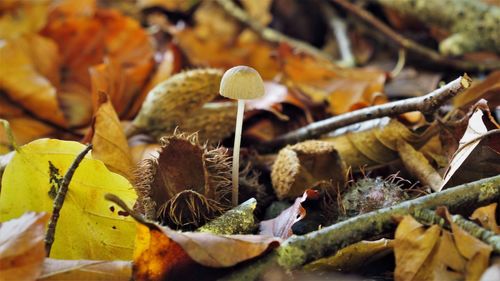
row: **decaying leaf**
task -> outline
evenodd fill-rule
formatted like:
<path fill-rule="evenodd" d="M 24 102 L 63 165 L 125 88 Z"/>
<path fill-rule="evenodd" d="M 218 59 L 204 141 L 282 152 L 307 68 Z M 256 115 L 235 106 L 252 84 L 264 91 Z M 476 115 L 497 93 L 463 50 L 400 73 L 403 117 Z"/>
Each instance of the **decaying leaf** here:
<path fill-rule="evenodd" d="M 332 271 L 353 272 L 357 269 L 361 268 L 373 261 L 388 254 L 392 253 L 394 241 L 390 239 L 383 238 L 375 241 L 362 241 L 348 246 L 338 251 L 332 256 L 319 259 L 304 266 L 304 269 L 308 271 Z"/>
<path fill-rule="evenodd" d="M 492 203 L 492 204 L 482 207 L 479 208 L 474 211 L 470 217 L 470 219 L 479 221 L 482 226 L 487 229 L 497 234 L 500 234 L 500 228 L 497 223 L 496 220 L 496 211 L 497 203 Z"/>
<path fill-rule="evenodd" d="M 481 99 L 487 99 L 490 107 L 493 108 L 500 105 L 500 71 L 495 71 L 490 74 L 482 81 L 478 83 L 473 83 L 473 86 L 467 89 L 461 94 L 454 97 L 453 102 L 453 106 L 456 108 L 467 108 L 475 103 Z"/>
<path fill-rule="evenodd" d="M 397 140 L 403 140 L 412 145 L 413 147 L 418 148 L 425 144 L 432 135 L 427 133 L 419 134 L 413 132 L 401 123 L 395 119 L 385 118 L 363 122 L 341 129 L 335 131 L 333 136 L 322 139 L 329 142 L 333 145 L 340 155 L 342 160 L 356 171 L 362 167 L 368 168 L 379 165 L 384 165 L 399 158 L 397 150 Z"/>
<path fill-rule="evenodd" d="M 111 192 L 118 194 L 132 205 L 137 197 L 130 183 L 120 175 L 110 172 L 102 162 L 87 155 L 83 160 L 73 176 L 58 222 L 55 234 L 55 241 L 52 248 L 51 257 L 65 259 L 93 259 L 100 260 L 131 259 L 135 229 L 135 225 L 127 213 L 118 210 L 116 206 L 104 200 L 104 194 Z M 19 216 L 28 211 L 40 211 L 51 212 L 53 208 L 53 195 L 57 190 L 58 184 L 75 158 L 85 148 L 82 144 L 75 142 L 47 139 L 41 139 L 20 147 L 7 167 L 2 178 L 2 191 L 0 195 L 0 221 L 5 221 Z"/>
<path fill-rule="evenodd" d="M 451 216 L 446 209 L 440 209 L 439 213 L 443 214 L 445 220 L 451 227 L 451 232 L 447 230 L 442 229 L 437 225 L 433 225 L 427 228 L 416 221 L 410 216 L 405 216 L 397 228 L 394 248 L 396 259 L 395 280 L 478 280 L 487 268 L 492 247 L 484 243 L 463 230 L 452 221 Z"/>
<path fill-rule="evenodd" d="M 492 126 L 495 129 L 499 129 L 500 125 L 497 124 L 489 111 L 485 101 L 483 100 L 478 102 L 472 115 L 469 119 L 467 128 L 460 140 L 458 148 L 454 154 L 443 177 L 443 181 L 439 188 L 440 191 L 449 182 L 452 177 L 461 167 L 467 160 L 473 161 L 476 159 L 468 159 L 471 158 L 482 159 L 485 163 L 484 159 L 492 156 L 495 160 L 499 153 L 487 147 L 478 147 L 483 140 L 482 136 L 486 134 Z M 499 174 L 494 171 L 500 169 L 493 159 L 493 164 L 488 167 L 485 166 L 481 169 L 481 173 L 488 173 L 488 171 L 493 171 L 493 174 Z M 480 157 L 477 155 L 470 157 L 470 156 L 477 147 L 481 149 L 478 153 L 487 154 Z M 500 134 L 491 136 L 496 140 L 500 139 Z M 466 170 L 473 170 L 473 166 L 469 164 Z M 487 123 L 483 122 L 487 119 Z M 499 143 L 496 141 L 492 143 Z"/>
<path fill-rule="evenodd" d="M 213 148 L 199 144 L 197 134 L 189 135 L 176 133 L 172 136 L 163 138 L 161 150 L 157 158 L 146 160 L 136 173 L 138 181 L 135 185 L 139 196 L 136 209 L 145 214 L 148 219 L 161 222 L 175 228 L 197 228 L 229 208 L 230 204 L 231 177 L 230 160 L 227 154 L 227 149 L 221 147 Z"/>
<path fill-rule="evenodd" d="M 132 273 L 132 263 L 129 261 L 106 261 L 84 260 L 60 260 L 48 258 L 43 261 L 43 270 L 38 279 L 38 281 L 55 281 L 62 280 L 85 281 L 89 280 L 98 281 L 105 281 L 110 280 L 119 281 L 125 281 L 130 280 Z"/>
<path fill-rule="evenodd" d="M 44 241 L 45 235 L 45 228 L 50 216 L 46 213 L 27 212 L 20 217 L 1 223 L 0 224 L 0 280 L 34 280 L 39 276 L 42 271 L 42 266 L 45 256 L 45 245 Z"/>
<path fill-rule="evenodd" d="M 309 189 L 304 192 L 303 197 L 298 197 L 295 201 L 293 205 L 283 211 L 275 218 L 268 220 L 262 221 L 260 224 L 260 229 L 259 234 L 272 236 L 281 238 L 282 239 L 286 239 L 293 234 L 292 229 L 293 224 L 294 224 L 302 219 L 306 216 L 306 210 L 302 206 L 303 202 L 309 199 L 313 200 L 319 198 L 319 192 L 315 190 Z"/>
<path fill-rule="evenodd" d="M 271 176 L 274 190 L 279 199 L 290 198 L 294 198 L 303 194 L 306 189 L 314 187 L 323 182 L 331 182 L 331 188 L 330 192 L 334 192 L 337 184 L 343 185 L 346 176 L 344 164 L 340 158 L 333 144 L 328 142 L 322 141 L 311 140 L 283 148 L 279 153 L 273 165 Z"/>
<path fill-rule="evenodd" d="M 110 170 L 120 174 L 129 180 L 132 179 L 132 174 L 133 166 L 129 146 L 118 117 L 108 97 L 105 93 L 101 92 L 99 94 L 99 104 L 94 115 L 94 119 L 92 123 L 91 129 L 87 137 L 93 145 L 92 154 L 94 158 L 103 161 Z"/>
<path fill-rule="evenodd" d="M 206 277 L 202 277 L 206 268 L 223 268 L 230 267 L 242 262 L 259 256 L 271 248 L 278 246 L 280 240 L 271 236 L 253 235 L 217 235 L 209 233 L 193 232 L 179 232 L 152 224 L 144 225 L 139 223 L 136 247 L 134 254 L 134 280 L 164 280 L 181 276 L 185 279 L 198 280 Z"/>

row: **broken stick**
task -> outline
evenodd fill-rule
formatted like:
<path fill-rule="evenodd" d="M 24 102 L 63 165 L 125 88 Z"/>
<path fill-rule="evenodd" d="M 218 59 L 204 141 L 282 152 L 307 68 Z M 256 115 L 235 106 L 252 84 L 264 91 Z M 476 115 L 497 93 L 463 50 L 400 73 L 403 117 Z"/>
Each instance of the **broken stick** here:
<path fill-rule="evenodd" d="M 62 182 L 58 189 L 57 194 L 54 200 L 53 207 L 53 211 L 49 223 L 47 231 L 45 238 L 45 242 L 46 256 L 48 257 L 50 256 L 51 248 L 55 238 L 55 233 L 57 222 L 59 218 L 60 214 L 71 180 L 76 170 L 81 162 L 85 156 L 92 148 L 92 144 L 88 144 L 86 148 L 79 154 L 77 156 L 62 179 Z"/>
<path fill-rule="evenodd" d="M 412 111 L 419 111 L 425 114 L 432 113 L 447 101 L 465 89 L 469 88 L 472 80 L 465 74 L 456 79 L 426 95 L 369 107 L 346 113 L 332 117 L 316 122 L 281 136 L 271 141 L 261 144 L 256 148 L 261 152 L 272 152 L 288 144 L 293 144 L 308 139 L 317 137 L 339 128 L 367 120 L 389 116 L 393 116 Z"/>

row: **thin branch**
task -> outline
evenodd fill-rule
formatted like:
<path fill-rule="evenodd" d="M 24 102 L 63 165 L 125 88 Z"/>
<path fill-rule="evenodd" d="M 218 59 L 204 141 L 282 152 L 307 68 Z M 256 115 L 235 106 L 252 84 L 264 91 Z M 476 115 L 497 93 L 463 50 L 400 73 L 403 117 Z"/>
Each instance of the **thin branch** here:
<path fill-rule="evenodd" d="M 311 45 L 307 43 L 290 37 L 280 32 L 270 28 L 264 26 L 258 22 L 251 18 L 249 14 L 238 6 L 231 0 L 216 0 L 215 2 L 219 4 L 229 15 L 239 21 L 243 24 L 247 26 L 259 35 L 263 39 L 270 42 L 279 44 L 280 43 L 285 43 L 294 48 L 300 50 L 313 56 L 331 61 L 333 61 L 333 59 L 330 55 Z"/>
<path fill-rule="evenodd" d="M 466 75 L 459 77 L 446 85 L 426 95 L 369 107 L 339 115 L 316 122 L 281 136 L 271 141 L 261 144 L 256 148 L 261 152 L 266 152 L 273 151 L 285 145 L 299 142 L 308 139 L 318 137 L 335 129 L 360 122 L 387 116 L 393 116 L 412 111 L 420 111 L 425 114 L 431 113 L 447 101 L 465 89 L 469 88 L 471 84 L 471 79 Z"/>
<path fill-rule="evenodd" d="M 75 172 L 81 162 L 84 158 L 87 153 L 92 149 L 92 144 L 88 144 L 87 146 L 75 159 L 64 176 L 61 184 L 58 189 L 57 194 L 54 200 L 53 207 L 53 211 L 49 223 L 45 239 L 45 243 L 46 255 L 48 257 L 50 256 L 51 248 L 55 238 L 55 233 L 57 222 L 60 216 L 60 212 L 62 208 L 70 183 Z"/>
<path fill-rule="evenodd" d="M 389 39 L 398 45 L 419 55 L 434 63 L 450 67 L 464 71 L 483 71 L 494 70 L 500 68 L 500 60 L 492 63 L 471 61 L 462 59 L 454 59 L 446 57 L 437 52 L 399 34 L 384 23 L 362 8 L 355 5 L 345 0 L 329 0 L 335 3 L 372 26 L 378 30 Z"/>
<path fill-rule="evenodd" d="M 495 176 L 454 187 L 438 193 L 434 193 L 414 199 L 403 202 L 394 206 L 378 210 L 357 216 L 341 222 L 301 236 L 292 236 L 278 248 L 266 256 L 238 269 L 223 280 L 254 280 L 261 273 L 272 266 L 280 265 L 287 269 L 297 268 L 311 261 L 333 254 L 340 249 L 351 244 L 394 230 L 395 224 L 394 217 L 412 214 L 418 209 L 434 209 L 440 206 L 446 206 L 453 212 L 485 205 L 500 199 L 500 189 L 496 188 L 500 185 L 500 176 Z"/>
<path fill-rule="evenodd" d="M 352 53 L 349 38 L 347 34 L 347 28 L 346 24 L 343 19 L 339 17 L 335 10 L 332 7 L 322 0 L 320 0 L 318 4 L 320 5 L 321 11 L 328 22 L 334 36 L 335 37 L 340 54 L 341 60 L 337 62 L 337 64 L 346 67 L 354 67 L 356 63 L 354 56 Z"/>
<path fill-rule="evenodd" d="M 493 247 L 493 251 L 500 254 L 500 235 L 496 235 L 495 233 L 484 228 L 464 218 L 460 215 L 454 215 L 450 217 L 454 223 L 467 232 L 473 236 L 479 239 L 489 245 Z M 427 209 L 420 209 L 413 212 L 412 216 L 420 222 L 428 225 L 437 224 L 450 230 L 450 225 L 440 216 L 435 213 L 437 212 Z"/>

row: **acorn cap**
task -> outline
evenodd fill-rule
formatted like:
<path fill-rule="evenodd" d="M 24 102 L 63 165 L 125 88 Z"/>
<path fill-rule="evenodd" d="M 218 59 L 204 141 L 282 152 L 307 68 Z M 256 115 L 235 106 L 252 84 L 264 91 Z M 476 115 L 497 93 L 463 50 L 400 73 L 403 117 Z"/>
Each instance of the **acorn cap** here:
<path fill-rule="evenodd" d="M 246 66 L 236 66 L 226 71 L 223 76 L 221 81 L 220 88 L 220 94 L 225 97 L 233 99 L 254 99 L 262 97 L 265 93 L 263 80 L 259 74 L 256 70 L 250 67 Z"/>

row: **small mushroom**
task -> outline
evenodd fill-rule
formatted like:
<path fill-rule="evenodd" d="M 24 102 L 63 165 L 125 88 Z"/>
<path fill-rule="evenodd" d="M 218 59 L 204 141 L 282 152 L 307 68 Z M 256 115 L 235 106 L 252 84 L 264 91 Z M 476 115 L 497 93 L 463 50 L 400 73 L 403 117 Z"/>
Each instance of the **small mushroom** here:
<path fill-rule="evenodd" d="M 220 94 L 225 97 L 238 100 L 237 114 L 233 152 L 232 179 L 232 202 L 233 206 L 238 206 L 238 190 L 239 182 L 238 178 L 239 174 L 239 157 L 241 137 L 244 108 L 244 100 L 259 98 L 263 96 L 265 92 L 262 78 L 256 70 L 247 66 L 236 66 L 226 71 L 222 78 L 220 86 Z"/>

